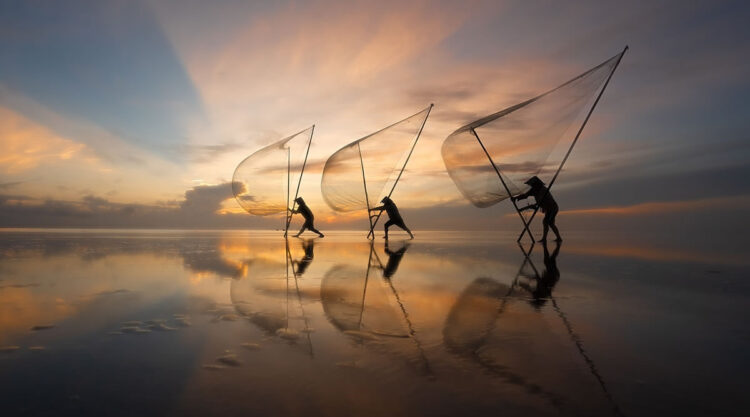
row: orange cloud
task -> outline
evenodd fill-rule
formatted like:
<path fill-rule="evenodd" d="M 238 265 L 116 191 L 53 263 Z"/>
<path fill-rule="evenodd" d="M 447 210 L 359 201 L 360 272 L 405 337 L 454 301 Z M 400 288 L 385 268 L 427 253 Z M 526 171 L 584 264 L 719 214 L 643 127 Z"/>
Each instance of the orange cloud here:
<path fill-rule="evenodd" d="M 4 151 L 0 155 L 0 168 L 7 174 L 14 174 L 34 168 L 47 161 L 54 160 L 68 160 L 74 157 L 82 155 L 86 148 L 84 144 L 60 137 L 46 128 L 37 124 L 21 115 L 9 109 L 0 107 L 0 145 Z"/>
<path fill-rule="evenodd" d="M 653 247 L 649 247 L 641 245 L 635 246 L 618 245 L 608 246 L 597 244 L 595 245 L 575 245 L 564 248 L 565 253 L 571 253 L 589 255 L 597 255 L 609 257 L 616 257 L 642 259 L 654 261 L 667 261 L 721 263 L 742 265 L 747 264 L 747 259 L 730 254 L 707 253 L 704 251 L 696 251 Z"/>
<path fill-rule="evenodd" d="M 560 212 L 569 215 L 608 215 L 631 216 L 693 211 L 712 210 L 718 207 L 750 208 L 750 196 L 735 196 L 731 197 L 726 197 L 681 201 L 659 202 L 650 202 L 627 206 L 617 206 L 583 209 L 565 210 Z"/>

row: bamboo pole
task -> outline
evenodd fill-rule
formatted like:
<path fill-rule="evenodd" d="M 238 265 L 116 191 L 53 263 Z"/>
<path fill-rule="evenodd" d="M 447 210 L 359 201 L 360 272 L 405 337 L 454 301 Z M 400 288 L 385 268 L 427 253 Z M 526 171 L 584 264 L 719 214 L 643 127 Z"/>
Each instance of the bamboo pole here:
<path fill-rule="evenodd" d="M 488 159 L 494 170 L 499 178 L 509 197 L 515 209 L 522 221 L 524 225 L 525 232 L 527 232 L 531 240 L 532 244 L 535 242 L 534 238 L 529 229 L 526 221 L 513 198 L 511 192 L 502 176 L 488 151 L 476 132 L 472 127 L 471 131 L 477 140 Z M 524 232 L 523 231 L 521 235 L 522 237 Z M 520 241 L 520 238 L 517 240 Z"/>
<path fill-rule="evenodd" d="M 361 151 L 360 145 L 361 144 L 357 143 L 357 147 L 360 159 L 364 190 L 366 201 L 368 219 L 370 223 L 370 233 L 373 233 L 374 225 L 372 221 L 372 217 L 370 215 L 370 210 L 369 197 L 367 189 L 366 179 L 364 166 Z M 368 240 L 370 235 L 368 234 Z M 373 237 L 374 239 L 374 233 Z"/>
<path fill-rule="evenodd" d="M 295 193 L 294 199 L 292 202 L 292 211 L 288 214 L 285 228 L 284 237 L 287 237 L 288 231 L 296 206 L 296 200 L 299 195 L 299 191 L 301 183 L 309 153 L 314 132 L 315 125 L 312 125 L 305 156 L 298 181 Z M 288 158 L 288 186 L 287 207 L 289 207 L 289 194 L 290 188 L 289 184 L 290 166 L 289 155 Z"/>
<path fill-rule="evenodd" d="M 630 47 L 626 45 L 617 60 L 612 70 L 608 76 L 596 99 L 589 110 L 572 143 L 565 155 L 555 174 L 546 189 L 548 189 L 540 201 L 543 201 L 549 193 L 552 186 L 553 185 L 581 135 L 583 130 L 607 87 L 611 79 L 620 63 L 622 58 L 629 48 Z M 529 230 L 528 227 L 533 220 L 539 209 L 537 206 L 534 210 L 528 221 L 523 219 L 525 232 Z M 524 233 L 523 230 L 516 241 L 520 241 Z"/>
<path fill-rule="evenodd" d="M 400 179 L 420 137 L 429 115 L 434 104 L 431 103 L 427 110 L 427 113 L 418 131 L 415 139 L 413 144 L 401 169 L 390 191 L 387 196 L 390 198 L 394 191 L 397 184 Z M 382 214 L 381 210 L 376 216 L 375 221 L 370 223 L 372 223 L 371 229 L 367 236 L 368 238 L 372 235 L 374 239 L 374 228 L 377 224 Z M 368 217 L 369 215 L 369 208 L 368 210 Z"/>

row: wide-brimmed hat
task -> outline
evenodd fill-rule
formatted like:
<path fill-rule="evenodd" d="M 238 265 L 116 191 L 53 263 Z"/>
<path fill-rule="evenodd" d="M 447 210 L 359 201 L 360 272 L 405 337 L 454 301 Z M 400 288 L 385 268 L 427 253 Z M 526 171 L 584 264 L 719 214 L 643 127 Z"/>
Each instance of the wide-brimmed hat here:
<path fill-rule="evenodd" d="M 524 184 L 532 186 L 537 184 L 542 185 L 544 185 L 544 182 L 536 176 L 534 176 L 525 181 Z"/>

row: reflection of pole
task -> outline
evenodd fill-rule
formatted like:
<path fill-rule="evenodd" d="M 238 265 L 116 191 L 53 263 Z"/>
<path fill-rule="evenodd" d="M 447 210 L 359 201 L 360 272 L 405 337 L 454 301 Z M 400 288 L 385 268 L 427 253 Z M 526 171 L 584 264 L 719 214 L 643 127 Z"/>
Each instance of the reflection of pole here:
<path fill-rule="evenodd" d="M 416 336 L 416 332 L 411 321 L 404 305 L 390 278 L 384 278 L 384 279 L 388 284 L 395 297 L 398 304 L 401 310 L 408 327 L 410 337 L 414 342 L 418 350 L 426 371 L 430 376 L 434 375 L 429 362 L 420 341 Z M 377 261 L 381 269 L 384 269 L 379 257 L 374 249 L 374 247 L 371 243 L 371 254 L 374 254 Z"/>
<path fill-rule="evenodd" d="M 550 292 L 549 298 L 552 302 L 553 308 L 561 319 L 569 335 L 590 371 L 600 385 L 605 396 L 613 407 L 615 415 L 620 416 L 624 416 L 615 402 L 595 364 L 585 351 L 582 340 L 574 331 L 572 325 L 565 314 L 558 305 L 556 300 Z M 532 261 L 525 251 L 521 248 L 524 253 L 525 257 L 522 267 L 527 263 L 531 266 L 537 279 L 537 286 L 541 278 L 539 273 Z"/>
<path fill-rule="evenodd" d="M 588 365 L 590 371 L 598 382 L 605 396 L 613 407 L 615 415 L 620 416 L 624 416 L 615 402 L 613 397 L 607 388 L 605 383 L 602 377 L 592 359 L 588 355 L 585 350 L 581 339 L 574 331 L 571 324 L 566 316 L 559 307 L 555 298 L 550 296 L 553 306 L 553 307 L 563 322 L 571 339 L 576 346 L 585 363 Z"/>
<path fill-rule="evenodd" d="M 368 195 L 366 179 L 364 166 L 361 151 L 360 145 L 361 144 L 357 143 L 357 147 L 360 159 L 363 182 L 365 197 L 366 197 L 367 213 L 368 219 L 370 223 L 370 231 L 368 237 L 372 234 L 374 239 L 374 235 L 373 230 L 374 226 L 370 212 L 369 196 Z"/>
<path fill-rule="evenodd" d="M 361 329 L 363 318 L 364 309 L 366 293 L 369 277 L 369 273 L 372 259 L 371 252 L 370 254 L 370 258 L 368 259 L 368 263 L 363 290 L 361 305 L 360 314 L 358 325 L 358 330 L 362 330 Z M 372 242 L 371 245 L 372 248 Z"/>
<path fill-rule="evenodd" d="M 288 332 L 289 326 L 289 274 L 290 258 L 288 255 L 286 258 L 286 308 L 285 327 Z M 287 253 L 289 253 L 288 239 L 284 239 L 286 240 L 286 245 Z"/>
<path fill-rule="evenodd" d="M 395 189 L 396 186 L 401 177 L 417 143 L 420 137 L 424 127 L 427 119 L 434 104 L 430 104 L 427 110 L 427 113 L 418 131 L 413 144 L 401 169 L 390 191 L 387 196 L 390 198 Z M 376 215 L 374 222 L 373 221 L 370 233 L 368 235 L 368 239 L 372 234 L 374 238 L 374 228 L 377 224 L 382 213 L 382 211 Z M 369 211 L 368 214 L 369 217 Z"/>
<path fill-rule="evenodd" d="M 297 278 L 297 273 L 295 270 L 288 241 L 288 239 L 286 243 L 287 263 L 291 263 L 295 284 L 298 301 L 302 315 L 305 327 L 305 332 L 307 336 L 310 353 L 311 357 L 315 356 L 314 355 L 309 326 L 308 319 L 306 315 L 302 301 Z"/>
<path fill-rule="evenodd" d="M 488 159 L 493 168 L 498 176 L 510 199 L 514 207 L 522 221 L 524 225 L 524 231 L 527 232 L 533 244 L 535 240 L 533 236 L 528 228 L 528 225 L 524 217 L 513 198 L 512 194 L 510 190 L 497 167 L 488 151 L 476 132 L 472 127 L 471 131 L 477 140 Z M 521 235 L 523 237 L 523 231 Z M 520 241 L 520 237 L 518 240 Z"/>
<path fill-rule="evenodd" d="M 579 139 L 581 134 L 594 110 L 600 100 L 612 77 L 615 71 L 619 65 L 624 54 L 630 47 L 626 46 L 625 47 L 607 78 L 596 99 L 589 110 L 572 143 L 571 144 L 553 177 L 550 182 L 544 195 L 539 202 L 544 200 L 549 193 L 551 188 L 562 169 L 573 149 Z M 538 211 L 538 206 L 534 210 L 527 223 L 524 219 L 524 227 L 526 231 L 528 231 L 528 227 Z M 523 230 L 516 241 L 520 241 L 524 233 Z"/>

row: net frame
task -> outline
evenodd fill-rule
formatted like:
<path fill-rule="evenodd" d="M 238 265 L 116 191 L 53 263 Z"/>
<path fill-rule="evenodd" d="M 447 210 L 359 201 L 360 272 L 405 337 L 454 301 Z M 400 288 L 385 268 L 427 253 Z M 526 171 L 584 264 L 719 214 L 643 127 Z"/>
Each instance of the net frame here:
<path fill-rule="evenodd" d="M 367 185 L 368 179 L 362 151 L 362 144 L 369 140 L 376 139 L 378 135 L 391 129 L 423 113 L 425 115 L 412 139 L 405 156 L 402 154 L 381 187 L 386 186 L 394 172 L 399 171 L 386 197 L 391 197 L 414 151 L 434 104 L 430 104 L 428 107 L 403 119 L 341 147 L 328 158 L 324 167 L 321 182 L 321 189 L 325 201 L 334 211 L 347 211 L 334 202 L 328 195 L 327 189 L 336 187 L 327 183 L 327 179 L 341 162 L 338 158 L 356 147 L 356 151 L 359 161 L 359 166 L 362 178 L 362 185 L 364 192 L 364 201 L 370 227 L 367 238 L 374 238 L 374 229 L 382 215 L 382 211 L 375 215 L 370 215 L 370 210 L 372 206 L 370 202 L 370 191 Z M 398 164 L 403 158 L 403 162 L 399 168 Z M 381 188 L 378 193 L 383 192 Z"/>
<path fill-rule="evenodd" d="M 541 200 L 546 198 L 580 137 L 582 132 L 601 98 L 622 58 L 629 48 L 625 46 L 622 52 L 608 59 L 602 63 L 553 89 L 535 97 L 474 121 L 458 129 L 449 135 L 443 143 L 442 152 L 443 159 L 449 174 L 464 196 L 478 207 L 488 207 L 506 198 L 521 194 L 518 190 L 514 193 L 487 149 L 476 129 L 525 107 L 591 74 L 614 61 L 613 66 L 599 90 L 598 94 L 590 107 L 577 132 L 548 185 L 545 193 Z M 494 202 L 486 203 L 478 202 L 466 193 L 460 185 L 460 181 L 449 165 L 447 154 L 451 139 L 468 131 L 476 140 L 500 181 L 501 184 L 507 195 Z M 528 234 L 533 245 L 535 241 L 529 227 L 539 209 L 538 205 L 534 206 L 534 211 L 528 219 L 524 216 L 513 198 L 510 199 L 523 224 L 523 229 L 516 242 L 520 242 L 524 234 Z M 550 150 L 540 167 L 544 165 L 549 157 Z"/>
<path fill-rule="evenodd" d="M 235 169 L 233 174 L 232 183 L 233 195 L 242 208 L 251 214 L 263 216 L 277 213 L 281 211 L 285 212 L 285 218 L 284 237 L 287 236 L 291 221 L 297 204 L 296 200 L 298 196 L 305 170 L 308 157 L 314 134 L 315 125 L 314 125 L 263 147 L 242 160 Z M 270 211 L 266 212 L 252 208 L 251 205 L 244 202 L 242 197 L 248 192 L 246 185 L 247 181 L 243 180 L 248 176 L 243 171 L 247 170 L 247 164 L 267 154 L 273 155 L 277 151 L 283 150 L 286 149 L 286 202 L 284 210 Z M 291 194 L 293 185 L 292 182 L 292 164 L 291 145 L 297 139 L 304 136 L 306 133 L 308 137 L 304 140 L 303 145 L 305 150 L 298 178 L 296 178 L 296 185 L 293 198 Z M 273 162 L 284 163 L 280 160 Z M 292 204 L 290 212 L 290 201 Z"/>

